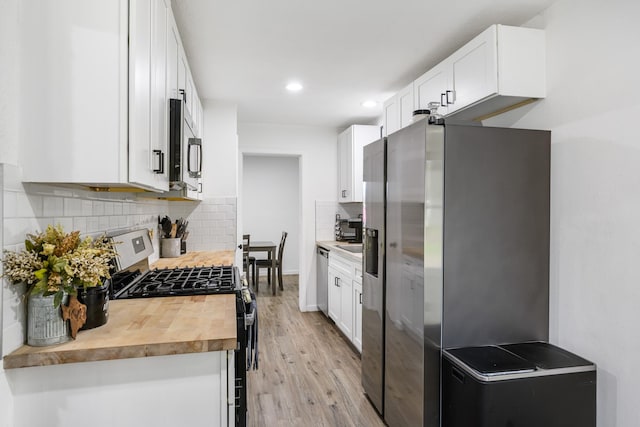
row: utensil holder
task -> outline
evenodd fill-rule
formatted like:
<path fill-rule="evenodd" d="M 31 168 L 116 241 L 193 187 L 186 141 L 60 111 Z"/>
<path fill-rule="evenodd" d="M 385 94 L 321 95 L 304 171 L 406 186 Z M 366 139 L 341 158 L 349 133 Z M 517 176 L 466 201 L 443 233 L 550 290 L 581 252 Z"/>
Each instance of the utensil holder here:
<path fill-rule="evenodd" d="M 181 253 L 181 238 L 161 238 L 160 241 L 161 246 L 160 255 L 163 258 L 170 258 L 179 257 Z"/>

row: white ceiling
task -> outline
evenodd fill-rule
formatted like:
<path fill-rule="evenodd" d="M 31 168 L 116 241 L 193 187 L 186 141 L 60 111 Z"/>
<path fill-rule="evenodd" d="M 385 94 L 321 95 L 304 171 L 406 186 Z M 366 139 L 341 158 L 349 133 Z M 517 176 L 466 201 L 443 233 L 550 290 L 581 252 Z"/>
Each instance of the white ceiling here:
<path fill-rule="evenodd" d="M 202 99 L 216 99 L 237 103 L 239 122 L 279 123 L 342 127 L 355 123 L 367 123 L 381 116 L 381 102 L 446 57 L 457 48 L 492 24 L 521 25 L 550 5 L 553 0 L 246 0 L 172 0 L 172 5 L 199 94 Z M 293 94 L 286 91 L 284 85 L 295 78 L 304 85 L 303 91 Z M 380 105 L 372 110 L 362 107 L 361 102 L 368 99 L 379 101 Z"/>

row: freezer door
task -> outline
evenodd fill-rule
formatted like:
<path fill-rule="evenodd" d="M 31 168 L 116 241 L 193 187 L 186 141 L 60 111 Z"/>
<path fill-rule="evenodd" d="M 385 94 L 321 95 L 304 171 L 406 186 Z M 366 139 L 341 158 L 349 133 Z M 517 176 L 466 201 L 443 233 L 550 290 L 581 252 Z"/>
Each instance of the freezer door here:
<path fill-rule="evenodd" d="M 385 421 L 390 426 L 439 426 L 441 285 L 425 284 L 425 237 L 429 234 L 424 222 L 432 219 L 426 217 L 425 194 L 427 190 L 427 169 L 431 166 L 427 154 L 432 144 L 442 153 L 442 126 L 427 126 L 426 121 L 422 121 L 392 134 L 388 139 L 387 244 L 386 296 L 385 325 Z M 442 204 L 426 195 L 428 201 L 439 207 L 441 216 Z M 434 244 L 441 245 L 441 239 L 434 239 Z M 431 323 L 427 329 L 425 323 L 426 319 Z M 435 296 L 430 293 L 434 288 L 437 292 Z M 442 173 L 441 163 L 437 172 Z M 438 270 L 436 280 L 442 274 Z M 436 233 L 442 229 L 440 224 Z"/>
<path fill-rule="evenodd" d="M 363 257 L 364 262 L 363 275 L 362 316 L 362 384 L 369 398 L 379 412 L 383 413 L 384 348 L 384 328 L 383 324 L 384 316 L 384 240 L 385 204 L 385 154 L 386 140 L 379 140 L 364 147 L 364 167 L 363 171 L 364 191 L 363 216 L 364 226 Z"/>

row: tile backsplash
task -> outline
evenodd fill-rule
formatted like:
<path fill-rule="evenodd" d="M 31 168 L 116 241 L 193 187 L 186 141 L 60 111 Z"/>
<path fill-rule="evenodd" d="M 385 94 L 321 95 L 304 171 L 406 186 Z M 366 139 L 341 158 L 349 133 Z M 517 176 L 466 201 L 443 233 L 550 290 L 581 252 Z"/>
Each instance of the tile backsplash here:
<path fill-rule="evenodd" d="M 177 202 L 139 197 L 134 193 L 98 193 L 79 189 L 36 184 L 22 183 L 19 168 L 9 165 L 0 165 L 0 210 L 3 220 L 3 227 L 0 236 L 1 246 L 7 250 L 19 250 L 23 248 L 26 234 L 45 229 L 50 224 L 61 224 L 66 231 L 78 230 L 84 235 L 94 235 L 123 232 L 133 229 L 146 228 L 153 231 L 154 254 L 148 259 L 151 263 L 159 257 L 158 216 L 168 215 L 173 221 L 181 217 L 189 221 L 187 247 L 188 251 L 203 250 L 233 250 L 236 245 L 236 198 L 213 198 L 198 202 Z M 21 296 L 24 290 L 2 279 L 2 354 L 8 354 L 23 344 L 25 326 L 23 305 Z"/>

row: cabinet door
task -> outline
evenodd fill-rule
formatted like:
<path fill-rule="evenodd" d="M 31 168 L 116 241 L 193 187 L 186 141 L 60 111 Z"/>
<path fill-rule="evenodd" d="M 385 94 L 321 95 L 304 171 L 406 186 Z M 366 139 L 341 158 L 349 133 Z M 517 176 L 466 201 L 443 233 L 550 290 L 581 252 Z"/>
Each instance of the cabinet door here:
<path fill-rule="evenodd" d="M 353 287 L 352 283 L 353 277 L 342 273 L 338 275 L 338 283 L 340 290 L 340 319 L 338 325 L 349 340 L 353 341 Z"/>
<path fill-rule="evenodd" d="M 337 324 L 339 324 L 341 305 L 341 295 L 339 286 L 338 281 L 338 274 L 335 269 L 329 268 L 328 271 L 328 313 L 330 318 Z"/>
<path fill-rule="evenodd" d="M 188 77 L 189 70 L 186 58 L 182 45 L 180 44 L 178 52 L 178 91 L 179 97 L 183 99 L 185 103 L 187 103 Z M 185 111 L 187 108 L 185 104 Z"/>
<path fill-rule="evenodd" d="M 413 82 L 397 93 L 399 112 L 399 120 L 400 128 L 403 128 L 411 124 L 413 115 L 414 107 L 414 86 Z"/>
<path fill-rule="evenodd" d="M 354 305 L 353 313 L 354 311 L 353 319 L 353 343 L 358 350 L 362 353 L 362 284 L 355 280 L 353 282 L 353 307 Z"/>
<path fill-rule="evenodd" d="M 168 190 L 168 175 L 166 171 L 167 152 L 166 119 L 166 88 L 167 6 L 164 0 L 131 0 L 130 5 L 130 41 L 129 60 L 130 64 L 129 87 L 129 160 L 128 164 L 129 182 L 152 189 L 164 191 Z"/>
<path fill-rule="evenodd" d="M 152 34 L 151 57 L 150 124 L 150 136 L 151 156 L 149 168 L 153 174 L 155 188 L 165 191 L 169 191 L 167 167 L 168 163 L 168 101 L 166 95 L 167 67 L 168 14 L 168 0 L 154 0 L 152 4 Z M 158 159 L 161 163 L 158 169 L 154 164 Z M 157 153 L 162 153 L 159 159 Z"/>
<path fill-rule="evenodd" d="M 194 102 L 195 86 L 193 82 L 192 76 L 190 71 L 188 69 L 187 73 L 186 90 L 185 114 L 185 118 L 187 121 L 189 126 L 191 126 L 195 133 L 194 124 Z"/>
<path fill-rule="evenodd" d="M 350 127 L 338 136 L 338 202 L 349 202 L 352 198 L 352 186 L 353 166 L 352 143 L 353 139 L 352 128 Z"/>
<path fill-rule="evenodd" d="M 179 60 L 180 40 L 178 31 L 172 15 L 170 15 L 169 20 L 170 25 L 168 33 L 167 48 L 167 87 L 166 85 L 167 97 L 170 99 L 177 99 L 180 97 L 179 90 Z M 169 109 L 168 102 L 166 108 L 168 114 Z"/>
<path fill-rule="evenodd" d="M 444 115 L 448 112 L 447 99 L 448 94 L 451 101 L 453 95 L 449 88 L 451 77 L 451 68 L 448 62 L 444 61 L 418 78 L 414 83 L 414 95 L 415 109 L 428 109 L 429 102 L 436 102 L 441 104 L 437 112 Z"/>
<path fill-rule="evenodd" d="M 448 112 L 452 112 L 470 105 L 498 92 L 497 81 L 497 45 L 496 26 L 493 25 L 457 51 L 450 57 L 453 79 L 453 99 L 449 106 Z"/>
<path fill-rule="evenodd" d="M 400 129 L 400 112 L 397 95 L 394 96 L 386 100 L 383 105 L 383 134 L 387 136 Z"/>

